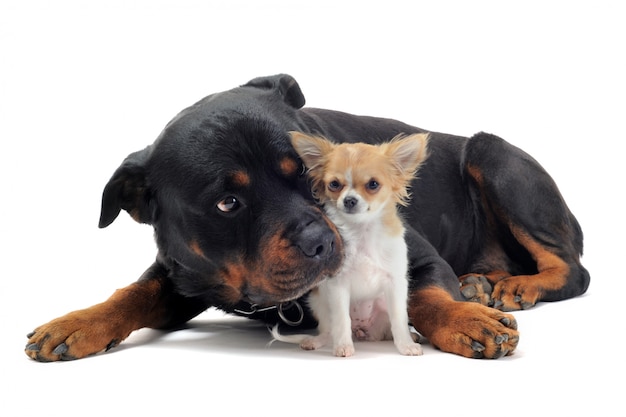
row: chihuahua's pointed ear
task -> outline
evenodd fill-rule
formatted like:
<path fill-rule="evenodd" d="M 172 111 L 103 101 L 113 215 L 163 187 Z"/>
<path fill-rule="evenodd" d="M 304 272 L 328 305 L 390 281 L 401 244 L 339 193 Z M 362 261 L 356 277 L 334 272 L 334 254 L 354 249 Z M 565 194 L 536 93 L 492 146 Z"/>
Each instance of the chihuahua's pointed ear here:
<path fill-rule="evenodd" d="M 331 142 L 319 136 L 315 136 L 293 131 L 290 133 L 292 145 L 306 166 L 310 170 L 315 170 L 323 165 L 325 159 L 327 154 L 332 151 L 335 145 Z"/>
<path fill-rule="evenodd" d="M 111 224 L 117 217 L 122 209 L 126 210 L 136 222 L 152 224 L 154 217 L 154 204 L 151 191 L 147 182 L 146 169 L 146 164 L 151 151 L 151 146 L 141 151 L 130 154 L 115 172 L 103 190 L 101 214 L 98 227 L 103 228 Z"/>
<path fill-rule="evenodd" d="M 393 140 L 386 144 L 385 153 L 394 160 L 394 164 L 403 176 L 413 177 L 421 165 L 427 157 L 427 148 L 429 136 L 426 132 L 407 136 L 396 136 Z"/>

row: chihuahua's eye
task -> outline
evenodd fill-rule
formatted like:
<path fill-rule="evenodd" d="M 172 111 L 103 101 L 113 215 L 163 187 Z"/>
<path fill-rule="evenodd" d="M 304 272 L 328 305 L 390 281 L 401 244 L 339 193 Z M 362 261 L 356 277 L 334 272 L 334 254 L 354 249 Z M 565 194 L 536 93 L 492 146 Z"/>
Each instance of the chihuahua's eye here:
<path fill-rule="evenodd" d="M 365 185 L 366 189 L 370 191 L 374 191 L 378 189 L 380 186 L 380 185 L 376 180 L 372 179 Z"/>
<path fill-rule="evenodd" d="M 217 203 L 217 209 L 224 213 L 229 213 L 233 212 L 239 208 L 241 207 L 241 203 L 233 196 L 228 196 L 222 200 Z"/>
<path fill-rule="evenodd" d="M 328 189 L 332 192 L 336 192 L 342 189 L 343 187 L 339 181 L 335 180 L 334 180 L 328 183 Z"/>

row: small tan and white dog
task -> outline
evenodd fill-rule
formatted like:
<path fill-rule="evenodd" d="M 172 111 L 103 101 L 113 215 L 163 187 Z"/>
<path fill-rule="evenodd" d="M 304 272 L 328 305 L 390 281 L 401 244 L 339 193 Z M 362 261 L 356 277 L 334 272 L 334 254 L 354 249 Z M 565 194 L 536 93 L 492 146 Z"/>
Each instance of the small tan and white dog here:
<path fill-rule="evenodd" d="M 404 238 L 405 228 L 397 210 L 397 204 L 406 204 L 409 197 L 408 186 L 427 155 L 428 134 L 416 134 L 405 137 L 397 137 L 386 143 L 371 145 L 363 143 L 335 144 L 321 137 L 291 132 L 292 144 L 308 169 L 315 197 L 323 204 L 325 212 L 337 227 L 344 241 L 345 259 L 339 272 L 324 281 L 310 293 L 308 304 L 319 322 L 317 335 L 281 335 L 276 326 L 271 331 L 276 340 L 299 344 L 305 350 L 317 349 L 331 342 L 335 356 L 346 357 L 354 355 L 353 339 L 375 341 L 393 338 L 396 347 L 403 355 L 422 355 L 421 345 L 415 342 L 409 328 L 407 307 L 408 289 L 407 271 L 408 267 L 407 247 Z"/>

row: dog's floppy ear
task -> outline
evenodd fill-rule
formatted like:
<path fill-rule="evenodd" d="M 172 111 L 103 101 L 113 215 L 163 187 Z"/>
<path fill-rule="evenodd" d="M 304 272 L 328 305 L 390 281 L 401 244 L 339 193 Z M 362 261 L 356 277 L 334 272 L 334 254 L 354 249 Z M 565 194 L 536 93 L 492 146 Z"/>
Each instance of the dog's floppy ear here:
<path fill-rule="evenodd" d="M 248 82 L 245 86 L 250 86 L 265 89 L 274 89 L 281 95 L 286 103 L 295 108 L 298 109 L 304 106 L 305 102 L 304 96 L 296 80 L 292 76 L 285 74 L 279 74 L 274 76 L 260 77 L 256 78 Z"/>
<path fill-rule="evenodd" d="M 154 214 L 151 191 L 147 183 L 146 172 L 146 162 L 151 151 L 151 146 L 141 151 L 130 154 L 115 172 L 103 190 L 101 214 L 98 227 L 103 228 L 111 224 L 117 217 L 121 209 L 126 210 L 137 222 L 150 224 L 153 220 Z"/>

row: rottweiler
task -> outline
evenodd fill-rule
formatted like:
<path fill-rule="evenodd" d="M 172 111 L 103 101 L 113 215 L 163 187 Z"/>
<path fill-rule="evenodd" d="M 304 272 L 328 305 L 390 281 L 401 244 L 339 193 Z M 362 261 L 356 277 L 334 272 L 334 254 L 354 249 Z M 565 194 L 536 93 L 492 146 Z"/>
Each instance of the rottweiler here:
<path fill-rule="evenodd" d="M 290 144 L 288 131 L 298 131 L 323 136 L 334 141 L 381 143 L 401 134 L 427 132 L 399 121 L 304 107 L 305 99 L 296 80 L 287 74 L 256 78 L 237 88 L 210 95 L 180 112 L 169 122 L 153 144 L 126 157 L 104 188 L 99 226 L 108 227 L 123 209 L 138 222 L 153 225 L 158 250 L 155 261 L 136 282 L 115 292 L 107 301 L 50 321 L 29 334 L 25 353 L 39 362 L 78 359 L 115 347 L 133 331 L 145 327 L 161 329 L 177 328 L 210 307 L 272 323 L 282 322 L 303 327 L 317 325 L 306 306 L 306 293 L 341 266 L 343 251 L 341 236 L 314 201 L 303 164 Z M 520 339 L 516 322 L 510 311 L 529 308 L 541 301 L 563 300 L 583 294 L 589 286 L 589 272 L 579 263 L 583 248 L 583 233 L 552 178 L 530 155 L 496 136 L 482 132 L 468 138 L 430 131 L 430 155 L 412 186 L 411 204 L 401 209 L 407 227 L 406 239 L 409 250 L 409 316 L 411 324 L 438 349 L 472 358 L 498 358 L 513 353 Z"/>

